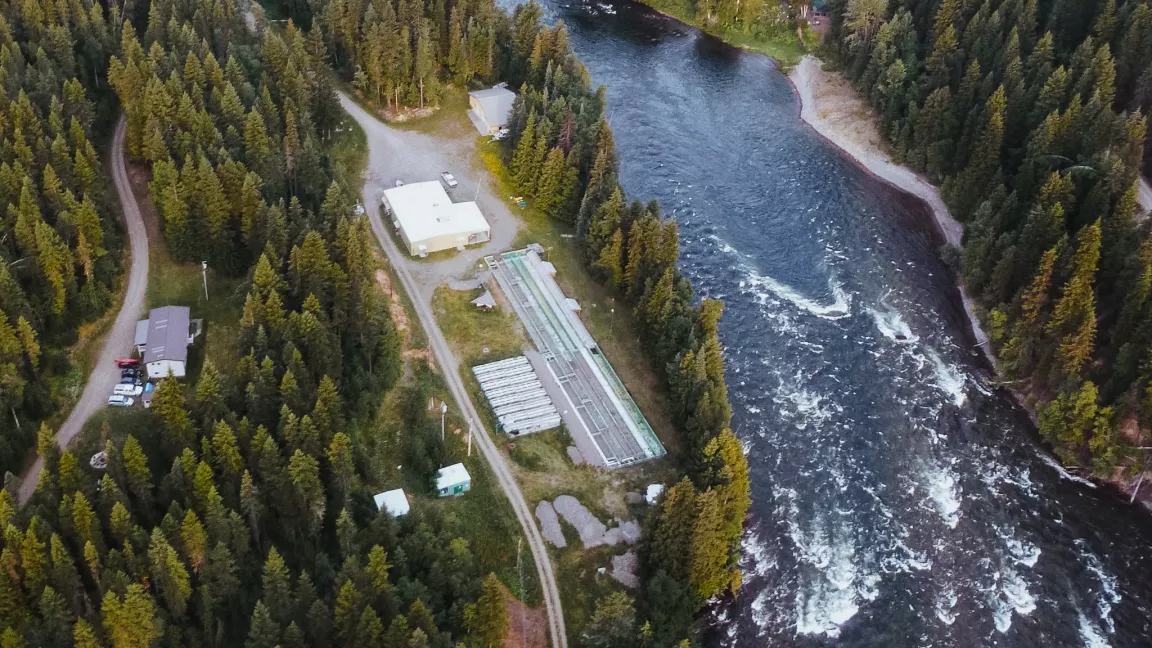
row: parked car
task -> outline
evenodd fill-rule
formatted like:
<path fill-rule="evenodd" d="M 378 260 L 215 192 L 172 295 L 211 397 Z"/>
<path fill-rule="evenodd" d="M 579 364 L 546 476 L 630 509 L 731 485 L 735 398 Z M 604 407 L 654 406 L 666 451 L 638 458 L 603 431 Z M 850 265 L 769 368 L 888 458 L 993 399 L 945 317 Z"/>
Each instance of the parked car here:
<path fill-rule="evenodd" d="M 134 398 L 121 395 L 111 395 L 108 400 L 108 405 L 115 407 L 131 407 L 135 402 Z"/>
<path fill-rule="evenodd" d="M 496 133 L 491 136 L 494 141 L 499 141 L 505 138 L 509 134 L 509 130 L 506 128 L 500 128 Z"/>
<path fill-rule="evenodd" d="M 121 358 L 114 361 L 118 367 L 123 369 L 126 368 L 139 367 L 140 361 L 136 359 L 128 358 Z"/>
<path fill-rule="evenodd" d="M 144 384 L 143 391 L 142 402 L 145 409 L 150 408 L 154 391 L 154 384 L 150 381 Z"/>
<path fill-rule="evenodd" d="M 448 172 L 441 172 L 441 178 L 446 185 L 450 188 L 454 188 L 458 186 L 458 183 L 452 174 Z"/>
<path fill-rule="evenodd" d="M 130 377 L 134 378 L 138 377 L 139 373 L 137 369 L 123 369 L 121 372 L 121 378 Z"/>
<path fill-rule="evenodd" d="M 137 385 L 141 383 L 140 379 L 136 376 L 122 376 L 120 380 L 120 385 Z"/>
<path fill-rule="evenodd" d="M 139 385 L 129 384 L 119 384 L 114 387 L 113 394 L 123 396 L 139 396 L 143 391 L 143 387 Z"/>

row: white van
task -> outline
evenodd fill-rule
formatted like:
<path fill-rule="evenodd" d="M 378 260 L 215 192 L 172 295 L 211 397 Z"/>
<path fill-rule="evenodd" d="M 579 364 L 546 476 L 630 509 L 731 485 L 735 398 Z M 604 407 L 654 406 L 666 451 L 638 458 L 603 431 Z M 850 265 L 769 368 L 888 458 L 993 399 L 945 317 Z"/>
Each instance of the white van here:
<path fill-rule="evenodd" d="M 114 387 L 113 394 L 121 396 L 139 396 L 143 390 L 142 386 L 130 384 L 119 384 Z"/>
<path fill-rule="evenodd" d="M 116 407 L 131 407 L 135 402 L 134 398 L 121 395 L 114 395 L 108 398 L 108 405 Z"/>

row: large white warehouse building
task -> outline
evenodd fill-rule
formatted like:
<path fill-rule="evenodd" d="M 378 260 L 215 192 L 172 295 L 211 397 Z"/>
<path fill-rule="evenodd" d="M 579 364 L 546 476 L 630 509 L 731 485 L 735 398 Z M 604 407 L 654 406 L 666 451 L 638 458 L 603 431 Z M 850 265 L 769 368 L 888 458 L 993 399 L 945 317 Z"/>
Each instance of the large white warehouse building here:
<path fill-rule="evenodd" d="M 466 245 L 487 242 L 490 238 L 490 227 L 474 201 L 453 203 L 439 181 L 431 181 L 409 184 L 385 190 L 382 203 L 409 252 L 412 256 L 425 256 L 430 253 L 453 248 L 463 250 Z"/>

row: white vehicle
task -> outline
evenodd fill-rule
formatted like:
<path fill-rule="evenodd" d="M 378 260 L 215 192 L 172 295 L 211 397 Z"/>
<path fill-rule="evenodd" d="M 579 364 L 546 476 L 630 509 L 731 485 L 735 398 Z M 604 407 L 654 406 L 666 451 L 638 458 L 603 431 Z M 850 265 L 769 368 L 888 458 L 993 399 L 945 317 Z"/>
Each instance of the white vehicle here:
<path fill-rule="evenodd" d="M 127 384 L 119 384 L 114 387 L 113 394 L 121 396 L 131 396 L 135 397 L 140 395 L 143 391 L 143 387 L 141 385 Z"/>
<path fill-rule="evenodd" d="M 452 174 L 447 172 L 441 172 L 441 178 L 446 185 L 450 188 L 454 188 L 458 186 L 458 183 Z"/>
<path fill-rule="evenodd" d="M 121 395 L 114 395 L 108 398 L 108 405 L 116 407 L 131 407 L 135 402 L 134 398 Z"/>
<path fill-rule="evenodd" d="M 500 128 L 492 137 L 493 141 L 498 141 L 503 139 L 509 134 L 509 130 L 506 128 Z"/>

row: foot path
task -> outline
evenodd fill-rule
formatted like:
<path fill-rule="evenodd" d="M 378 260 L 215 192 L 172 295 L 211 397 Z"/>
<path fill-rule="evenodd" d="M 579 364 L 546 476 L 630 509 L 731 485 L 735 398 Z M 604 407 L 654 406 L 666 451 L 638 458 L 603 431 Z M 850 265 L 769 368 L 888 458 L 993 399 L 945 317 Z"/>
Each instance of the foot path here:
<path fill-rule="evenodd" d="M 121 204 L 130 246 L 129 262 L 125 275 L 127 285 L 120 310 L 110 330 L 86 384 L 83 394 L 55 436 L 60 447 L 66 447 L 81 430 L 91 416 L 107 405 L 107 399 L 119 380 L 119 372 L 114 363 L 115 359 L 127 355 L 134 343 L 135 326 L 144 307 L 148 280 L 148 243 L 146 229 L 129 182 L 124 162 L 124 143 L 126 124 L 123 116 L 117 125 L 112 144 L 110 164 L 113 182 Z M 22 477 L 18 495 L 20 502 L 27 502 L 35 491 L 43 461 L 38 457 L 35 463 Z"/>
<path fill-rule="evenodd" d="M 407 168 L 425 167 L 426 157 L 436 154 L 431 151 L 410 149 L 396 150 L 397 133 L 368 113 L 341 92 L 340 100 L 344 108 L 358 123 L 366 133 L 369 150 L 369 177 L 376 175 L 375 182 L 365 182 L 362 197 L 373 231 L 412 300 L 416 312 L 426 332 L 437 362 L 454 398 L 472 424 L 477 443 L 491 467 L 501 487 L 510 501 L 527 538 L 542 586 L 551 639 L 552 648 L 567 648 L 567 640 L 560 597 L 548 551 L 529 507 L 508 465 L 486 430 L 465 389 L 457 371 L 458 363 L 439 327 L 431 309 L 431 295 L 436 285 L 419 285 L 414 276 L 426 274 L 429 266 L 407 258 L 397 247 L 381 221 L 379 206 L 383 186 L 379 171 L 390 160 L 402 160 Z M 461 254 L 470 264 L 476 261 L 476 252 Z M 488 254 L 487 245 L 480 251 Z M 426 179 L 435 179 L 435 174 Z"/>

